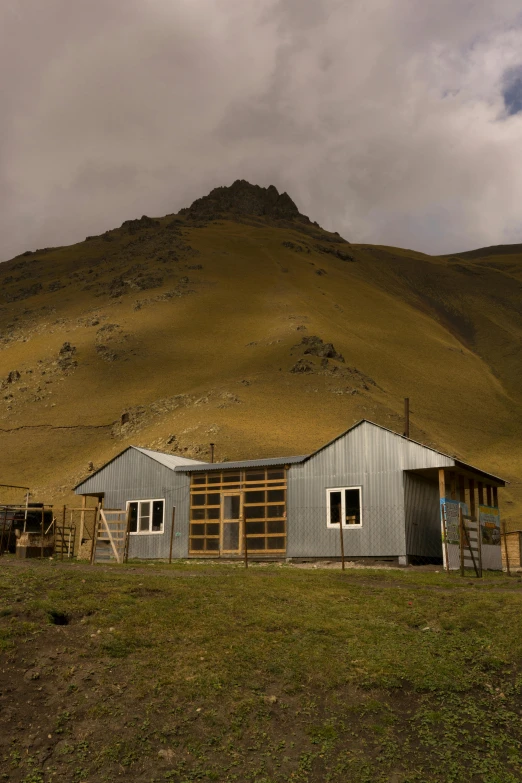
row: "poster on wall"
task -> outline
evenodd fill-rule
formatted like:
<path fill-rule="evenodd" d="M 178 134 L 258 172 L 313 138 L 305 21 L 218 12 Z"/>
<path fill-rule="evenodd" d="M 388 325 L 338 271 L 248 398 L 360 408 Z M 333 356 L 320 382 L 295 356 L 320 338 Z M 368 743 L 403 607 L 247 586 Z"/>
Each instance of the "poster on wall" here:
<path fill-rule="evenodd" d="M 451 570 L 460 568 L 460 508 L 464 516 L 468 514 L 468 504 L 452 499 L 445 498 L 441 500 L 441 524 L 443 547 L 443 561 L 444 567 Z"/>
<path fill-rule="evenodd" d="M 481 541 L 483 545 L 500 546 L 501 542 L 500 525 L 500 517 L 498 508 L 490 507 L 481 505 L 479 508 L 479 514 L 481 534 Z"/>

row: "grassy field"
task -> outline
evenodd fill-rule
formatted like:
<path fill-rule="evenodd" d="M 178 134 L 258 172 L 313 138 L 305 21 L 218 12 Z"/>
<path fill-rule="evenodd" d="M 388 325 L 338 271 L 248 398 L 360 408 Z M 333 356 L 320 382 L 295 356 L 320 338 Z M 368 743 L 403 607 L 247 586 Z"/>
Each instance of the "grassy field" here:
<path fill-rule="evenodd" d="M 247 572 L 240 566 L 187 563 L 174 566 L 133 563 L 123 567 L 20 561 L 5 556 L 0 563 L 0 779 L 22 783 L 130 781 L 207 781 L 400 783 L 516 783 L 522 779 L 522 579 L 488 574 L 484 580 L 401 570 L 302 570 L 286 565 L 252 566 Z"/>

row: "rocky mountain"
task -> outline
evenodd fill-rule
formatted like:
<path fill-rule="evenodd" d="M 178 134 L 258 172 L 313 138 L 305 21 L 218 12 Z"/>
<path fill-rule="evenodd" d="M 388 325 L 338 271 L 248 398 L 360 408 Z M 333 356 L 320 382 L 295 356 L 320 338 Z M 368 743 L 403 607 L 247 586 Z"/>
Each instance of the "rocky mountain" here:
<path fill-rule="evenodd" d="M 522 385 L 522 247 L 505 246 L 435 257 L 399 248 L 354 244 L 308 220 L 287 194 L 238 180 L 229 187 L 218 188 L 176 214 L 127 220 L 120 227 L 70 246 L 29 251 L 0 265 L 0 484 L 28 484 L 37 497 L 60 504 L 77 481 L 131 443 L 205 459 L 212 440 L 219 460 L 309 452 L 364 416 L 401 432 L 403 396 L 411 397 L 412 436 L 512 481 L 503 494 L 503 511 L 514 522 L 522 511 L 521 465 Z"/>

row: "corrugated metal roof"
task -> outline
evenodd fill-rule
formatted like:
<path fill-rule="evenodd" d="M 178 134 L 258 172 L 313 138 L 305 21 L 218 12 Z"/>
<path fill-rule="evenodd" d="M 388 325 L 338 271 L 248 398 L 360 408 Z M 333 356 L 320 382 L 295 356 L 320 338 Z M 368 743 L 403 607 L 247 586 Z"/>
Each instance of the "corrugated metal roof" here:
<path fill-rule="evenodd" d="M 232 462 L 212 463 L 208 463 L 190 466 L 189 467 L 181 466 L 176 468 L 176 472 L 191 472 L 230 469 L 241 469 L 270 466 L 277 466 L 302 462 L 306 459 L 308 455 L 302 456 L 289 456 L 252 460 L 248 460 Z"/>
<path fill-rule="evenodd" d="M 74 488 L 75 491 L 105 468 L 124 454 L 128 449 L 133 449 L 138 451 L 153 459 L 169 469 L 174 470 L 178 466 L 188 464 L 198 465 L 205 464 L 200 461 L 193 460 L 186 458 L 167 454 L 134 446 L 128 446 L 103 465 L 81 481 Z"/>
<path fill-rule="evenodd" d="M 168 468 L 174 470 L 178 467 L 185 466 L 195 466 L 202 465 L 204 466 L 208 464 L 204 462 L 161 452 L 151 450 L 140 447 L 133 446 L 134 449 L 148 456 Z"/>

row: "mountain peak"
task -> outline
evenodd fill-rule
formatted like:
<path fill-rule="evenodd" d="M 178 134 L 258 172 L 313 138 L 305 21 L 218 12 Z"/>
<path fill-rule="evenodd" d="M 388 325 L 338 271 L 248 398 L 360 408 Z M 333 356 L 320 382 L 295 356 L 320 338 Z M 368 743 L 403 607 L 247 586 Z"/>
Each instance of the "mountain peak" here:
<path fill-rule="evenodd" d="M 230 186 L 215 187 L 208 195 L 194 201 L 190 207 L 182 209 L 179 213 L 192 217 L 210 219 L 226 212 L 238 215 L 258 217 L 266 217 L 305 223 L 310 223 L 309 218 L 301 214 L 291 197 L 285 192 L 280 194 L 275 186 L 271 185 L 267 188 L 252 184 L 245 180 L 238 179 Z"/>

